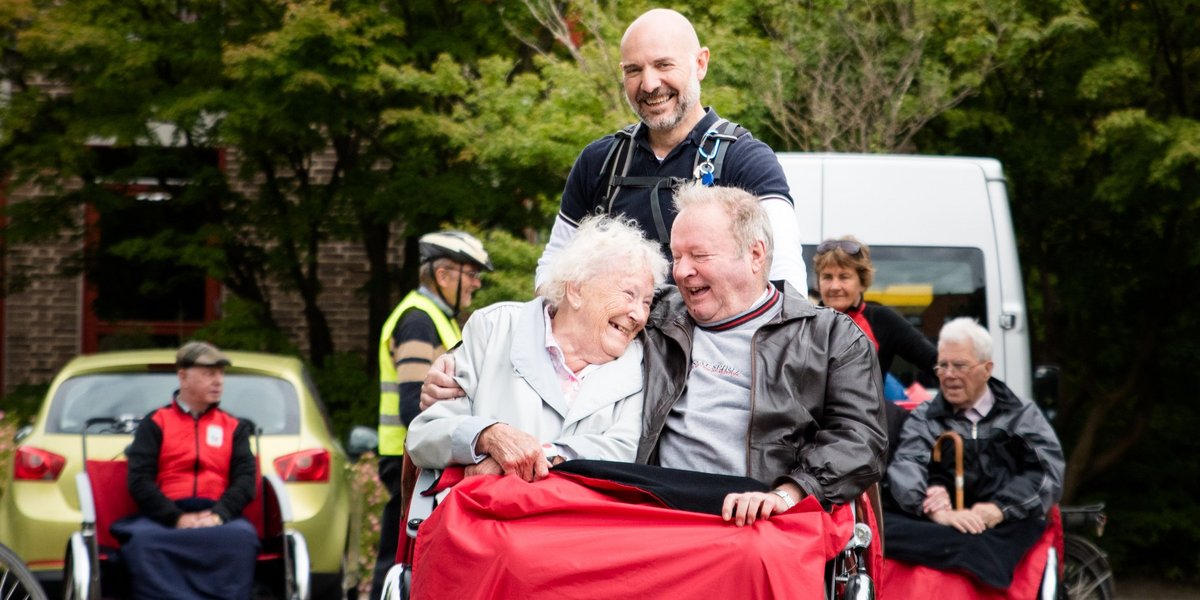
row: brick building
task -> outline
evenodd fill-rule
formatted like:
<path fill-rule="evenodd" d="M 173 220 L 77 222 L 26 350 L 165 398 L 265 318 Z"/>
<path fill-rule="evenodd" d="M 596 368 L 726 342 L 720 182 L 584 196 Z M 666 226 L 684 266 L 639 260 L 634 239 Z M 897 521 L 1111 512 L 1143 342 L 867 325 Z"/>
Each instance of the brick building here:
<path fill-rule="evenodd" d="M 115 237 L 111 230 L 127 227 L 130 222 L 155 216 L 168 202 L 144 187 L 131 197 L 127 214 L 102 215 L 89 205 L 75 216 L 77 229 L 65 232 L 54 242 L 9 246 L 1 268 L 7 288 L 20 290 L 0 297 L 0 393 L 8 393 L 18 385 L 47 383 L 72 356 L 115 347 L 146 346 L 170 347 L 187 339 L 197 328 L 220 317 L 220 308 L 229 291 L 199 271 L 184 277 L 184 283 L 156 298 L 143 297 L 138 288 L 139 278 L 154 276 L 120 264 L 79 264 L 85 246 Z M 367 353 L 374 349 L 374 334 L 369 333 L 366 298 L 359 292 L 368 278 L 368 264 L 361 244 L 333 241 L 320 246 L 322 292 L 319 303 L 326 314 L 336 350 Z M 301 298 L 283 291 L 276 281 L 267 283 L 274 320 L 295 344 L 307 353 L 307 334 Z M 27 200 L 35 191 L 14 189 L 5 195 L 0 187 L 0 202 L 12 204 Z M 400 260 L 403 240 L 393 235 L 394 257 Z"/>

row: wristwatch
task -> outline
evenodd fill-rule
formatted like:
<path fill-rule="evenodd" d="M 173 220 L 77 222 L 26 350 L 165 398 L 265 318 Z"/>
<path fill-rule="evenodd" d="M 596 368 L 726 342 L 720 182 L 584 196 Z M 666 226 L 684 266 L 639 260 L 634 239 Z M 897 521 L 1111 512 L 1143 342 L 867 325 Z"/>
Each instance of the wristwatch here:
<path fill-rule="evenodd" d="M 792 497 L 790 493 L 785 490 L 781 489 L 775 489 L 771 491 L 780 497 L 784 500 L 786 504 L 788 509 L 793 508 L 796 504 L 796 500 Z"/>

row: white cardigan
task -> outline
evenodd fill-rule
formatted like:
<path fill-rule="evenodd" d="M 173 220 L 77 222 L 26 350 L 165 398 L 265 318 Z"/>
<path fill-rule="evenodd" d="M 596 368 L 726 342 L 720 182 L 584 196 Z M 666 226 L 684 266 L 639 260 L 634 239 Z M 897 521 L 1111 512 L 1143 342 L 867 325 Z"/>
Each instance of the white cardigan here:
<path fill-rule="evenodd" d="M 574 401 L 568 406 L 547 351 L 543 299 L 539 298 L 527 303 L 503 302 L 480 309 L 470 318 L 463 331 L 463 344 L 454 350 L 456 380 L 467 395 L 463 398 L 438 402 L 415 418 L 408 431 L 407 446 L 411 460 L 420 468 L 437 469 L 452 465 L 469 465 L 483 459 L 474 453 L 474 443 L 482 430 L 500 421 L 565 450 L 570 457 L 633 462 L 641 432 L 643 399 L 642 346 L 638 339 L 630 343 L 622 357 L 594 368 L 584 379 Z"/>

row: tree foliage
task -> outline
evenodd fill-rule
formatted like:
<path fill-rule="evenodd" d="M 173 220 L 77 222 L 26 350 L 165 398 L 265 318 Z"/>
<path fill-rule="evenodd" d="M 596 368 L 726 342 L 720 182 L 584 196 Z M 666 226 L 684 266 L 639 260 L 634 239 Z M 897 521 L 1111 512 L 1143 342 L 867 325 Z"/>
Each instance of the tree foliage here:
<path fill-rule="evenodd" d="M 1190 508 L 1194 486 L 1180 484 L 1196 480 L 1200 470 L 1192 457 L 1200 448 L 1192 431 L 1198 417 L 1190 388 L 1200 323 L 1193 308 L 1200 297 L 1200 122 L 1199 35 L 1195 2 L 1170 0 L 1131 3 L 1096 0 L 1085 2 L 1086 14 L 1039 43 L 1028 59 L 997 71 L 980 96 L 951 113 L 920 139 L 931 148 L 950 153 L 987 153 L 1001 158 L 1012 180 L 1014 216 L 1036 332 L 1035 354 L 1039 361 L 1061 364 L 1065 376 L 1057 427 L 1069 453 L 1066 499 L 1101 498 L 1109 500 L 1116 559 L 1154 564 L 1157 572 L 1190 577 L 1199 558 L 1200 520 Z M 1167 563 L 1154 547 L 1172 546 Z"/>
<path fill-rule="evenodd" d="M 10 205 L 4 239 L 8 244 L 78 235 L 80 206 L 115 206 L 129 198 L 112 183 L 151 173 L 176 202 L 194 205 L 197 221 L 164 223 L 161 232 L 113 249 L 131 260 L 144 256 L 202 268 L 237 295 L 222 336 L 255 326 L 273 330 L 269 282 L 278 282 L 304 300 L 310 358 L 340 380 L 359 363 L 337 354 L 323 313 L 321 246 L 332 240 L 355 240 L 369 257 L 369 348 L 399 289 L 415 284 L 415 260 L 397 270 L 388 254 L 396 224 L 412 257 L 418 235 L 451 223 L 476 228 L 501 266 L 478 296 L 479 303 L 526 297 L 538 245 L 528 242 L 550 225 L 567 172 L 583 145 L 632 121 L 620 84 L 618 41 L 628 21 L 652 5 L 608 0 L 382 1 L 346 0 L 193 0 L 160 2 L 14 0 L 0 4 L 0 74 L 10 87 L 0 106 L 0 164 L 13 186 L 35 185 L 40 200 Z M 925 1 L 862 0 L 676 2 L 713 53 L 702 99 L 782 150 L 911 151 L 998 156 L 1007 166 L 1038 360 L 1062 365 L 1065 377 L 1056 425 L 1069 449 L 1068 499 L 1108 497 L 1115 516 L 1137 525 L 1145 540 L 1117 536 L 1124 549 L 1199 538 L 1200 522 L 1178 494 L 1166 494 L 1143 509 L 1132 498 L 1166 470 L 1130 468 L 1131 462 L 1170 463 L 1195 480 L 1197 441 L 1186 429 L 1199 418 L 1187 388 L 1200 322 L 1191 308 L 1200 300 L 1200 96 L 1200 32 L 1196 4 L 1188 0 Z M 97 148 L 149 148 L 116 168 L 103 165 Z M 89 264 L 82 255 L 64 266 L 76 272 Z M 8 273 L 6 285 L 19 284 L 22 273 Z"/>
<path fill-rule="evenodd" d="M 523 227 L 541 219 L 542 197 L 512 182 L 544 170 L 540 156 L 529 157 L 524 171 L 477 164 L 476 137 L 447 124 L 462 109 L 446 99 L 462 81 L 506 81 L 512 71 L 458 69 L 453 76 L 414 82 L 395 75 L 404 72 L 448 73 L 437 66 L 449 52 L 473 67 L 518 62 L 520 46 L 486 33 L 497 26 L 496 8 L 469 2 L 251 2 L 247 0 L 132 3 L 90 0 L 72 3 L 16 3 L 0 15 L 6 39 L 2 74 L 13 86 L 0 118 L 0 161 L 15 186 L 32 185 L 41 192 L 36 201 L 13 205 L 5 234 L 9 241 L 36 240 L 74 230 L 79 208 L 131 201 L 112 183 L 150 176 L 171 193 L 173 203 L 203 206 L 201 222 L 164 223 L 159 234 L 132 241 L 123 250 L 124 256 L 174 260 L 203 268 L 241 298 L 264 307 L 254 312 L 271 327 L 270 280 L 302 299 L 310 357 L 318 365 L 335 350 L 323 306 L 320 248 L 331 239 L 362 243 L 371 268 L 367 294 L 371 316 L 366 339 L 376 336 L 401 276 L 389 266 L 391 223 L 402 222 L 409 240 L 445 221 L 469 218 L 489 226 Z M 115 171 L 98 169 L 96 148 L 137 148 L 133 162 Z M 214 148 L 223 153 L 222 165 L 201 158 Z M 515 141 L 531 139 L 520 129 L 509 132 Z M 404 283 L 412 286 L 416 265 L 410 265 Z"/>

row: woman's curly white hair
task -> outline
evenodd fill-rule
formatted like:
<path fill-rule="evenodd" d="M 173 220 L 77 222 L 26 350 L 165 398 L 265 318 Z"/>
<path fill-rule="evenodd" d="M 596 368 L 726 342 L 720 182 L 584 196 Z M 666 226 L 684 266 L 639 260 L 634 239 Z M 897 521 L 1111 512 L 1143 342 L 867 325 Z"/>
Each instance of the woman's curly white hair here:
<path fill-rule="evenodd" d="M 647 239 L 634 221 L 624 216 L 590 216 L 581 222 L 570 242 L 559 252 L 552 256 L 545 269 L 546 279 L 539 288 L 539 292 L 551 306 L 557 307 L 565 299 L 568 286 L 573 283 L 580 283 L 595 279 L 603 274 L 612 272 L 627 273 L 650 271 L 656 287 L 665 280 L 669 264 L 657 244 Z"/>

